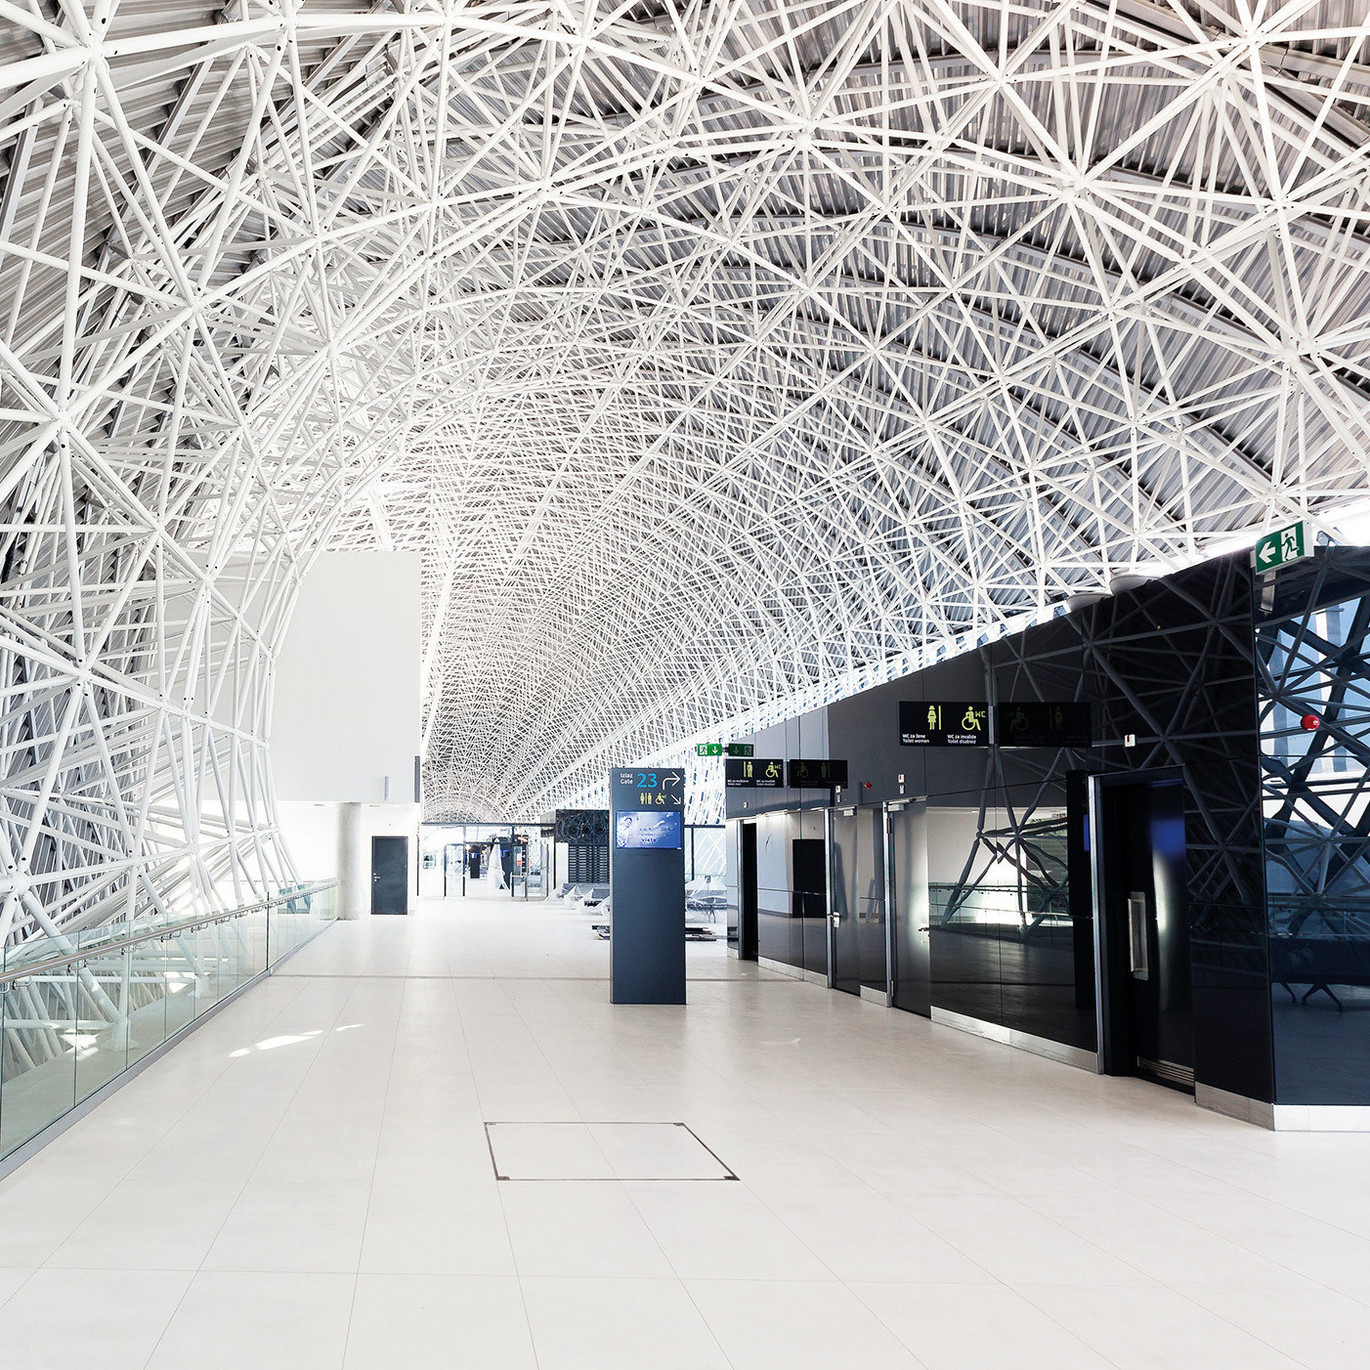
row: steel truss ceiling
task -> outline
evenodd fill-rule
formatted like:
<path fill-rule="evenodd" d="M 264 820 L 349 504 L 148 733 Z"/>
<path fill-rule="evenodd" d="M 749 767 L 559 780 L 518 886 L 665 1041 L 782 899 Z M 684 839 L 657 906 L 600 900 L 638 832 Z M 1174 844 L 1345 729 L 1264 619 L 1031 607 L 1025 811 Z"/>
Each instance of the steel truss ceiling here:
<path fill-rule="evenodd" d="M 158 900 L 237 898 L 289 870 L 276 844 L 267 751 L 272 655 L 302 570 L 321 547 L 422 547 L 426 570 L 426 747 L 431 816 L 540 811 L 591 783 L 605 767 L 836 675 L 1007 621 L 1137 565 L 1189 561 L 1232 531 L 1330 509 L 1365 489 L 1370 432 L 1370 92 L 1366 0 L 1250 4 L 1245 0 L 928 0 L 591 5 L 334 0 L 0 0 L 0 405 L 2 934 L 104 919 Z"/>

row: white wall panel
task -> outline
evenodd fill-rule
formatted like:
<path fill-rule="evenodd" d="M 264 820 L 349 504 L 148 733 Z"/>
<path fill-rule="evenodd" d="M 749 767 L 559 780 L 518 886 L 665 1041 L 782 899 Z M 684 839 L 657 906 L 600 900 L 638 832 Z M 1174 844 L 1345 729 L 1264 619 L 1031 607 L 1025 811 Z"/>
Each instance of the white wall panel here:
<path fill-rule="evenodd" d="M 277 660 L 271 752 L 277 795 L 281 801 L 374 802 L 385 800 L 387 776 L 390 802 L 413 802 L 414 757 L 420 752 L 420 619 L 421 557 L 415 552 L 354 551 L 323 554 L 306 576 Z"/>

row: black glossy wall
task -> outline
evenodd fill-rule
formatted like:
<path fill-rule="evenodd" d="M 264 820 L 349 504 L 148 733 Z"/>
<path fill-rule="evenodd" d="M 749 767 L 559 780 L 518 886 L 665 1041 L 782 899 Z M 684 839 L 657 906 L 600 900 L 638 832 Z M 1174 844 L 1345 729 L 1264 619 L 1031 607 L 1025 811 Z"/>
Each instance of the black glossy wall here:
<path fill-rule="evenodd" d="M 1370 665 L 1370 553 L 1352 549 L 1330 549 L 1281 573 L 1256 612 L 1264 821 L 1263 825 L 1275 1056 L 1276 1102 L 1282 1105 L 1370 1105 Z"/>
<path fill-rule="evenodd" d="M 1195 1077 L 1198 1083 L 1266 1102 L 1274 1100 L 1267 947 L 1259 820 L 1259 775 L 1252 614 L 1252 576 L 1245 552 L 1214 561 L 1106 600 L 1079 615 L 1087 690 L 1097 707 L 1099 747 L 1089 769 L 1102 771 L 1175 769 L 1183 779 L 1194 1012 Z M 1116 743 L 1130 732 L 1138 739 L 1130 754 Z"/>
<path fill-rule="evenodd" d="M 874 805 L 897 799 L 926 799 L 933 1006 L 1087 1050 L 1096 1049 L 1093 967 L 1093 918 L 1086 826 L 1089 775 L 1174 770 L 1184 781 L 1194 995 L 1196 1080 L 1205 1085 L 1268 1102 L 1274 1098 L 1269 973 L 1259 808 L 1259 775 L 1251 571 L 1242 553 L 1149 584 L 827 707 L 827 755 L 848 760 L 851 784 L 842 802 Z M 899 745 L 900 701 L 982 701 L 991 703 L 1088 701 L 1093 712 L 1095 745 L 1088 748 L 913 748 Z M 799 796 L 782 792 L 732 791 L 728 814 L 793 807 Z M 771 733 L 767 755 L 778 754 L 779 736 Z"/>

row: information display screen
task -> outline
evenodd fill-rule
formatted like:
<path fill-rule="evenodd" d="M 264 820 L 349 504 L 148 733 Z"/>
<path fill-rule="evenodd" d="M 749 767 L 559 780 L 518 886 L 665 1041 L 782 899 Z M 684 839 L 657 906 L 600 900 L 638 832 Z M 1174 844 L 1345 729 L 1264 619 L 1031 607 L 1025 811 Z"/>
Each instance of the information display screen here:
<path fill-rule="evenodd" d="M 633 811 L 620 812 L 615 815 L 615 847 L 621 850 L 643 849 L 647 850 L 680 849 L 683 845 L 683 813 L 677 810 L 661 812 Z"/>

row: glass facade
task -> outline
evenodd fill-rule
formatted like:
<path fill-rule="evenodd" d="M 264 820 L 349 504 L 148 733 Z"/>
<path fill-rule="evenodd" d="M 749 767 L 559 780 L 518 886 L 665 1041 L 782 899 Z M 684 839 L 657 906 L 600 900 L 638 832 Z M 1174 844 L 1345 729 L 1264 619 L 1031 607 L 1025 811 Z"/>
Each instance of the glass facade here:
<path fill-rule="evenodd" d="M 1366 657 L 1370 627 L 1370 555 L 1332 549 L 1313 562 L 1280 573 L 1272 596 L 1258 608 L 1257 631 L 1261 789 L 1277 1103 L 1370 1105 L 1370 784 L 1370 682 Z"/>

